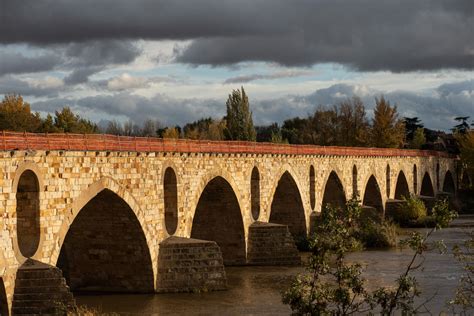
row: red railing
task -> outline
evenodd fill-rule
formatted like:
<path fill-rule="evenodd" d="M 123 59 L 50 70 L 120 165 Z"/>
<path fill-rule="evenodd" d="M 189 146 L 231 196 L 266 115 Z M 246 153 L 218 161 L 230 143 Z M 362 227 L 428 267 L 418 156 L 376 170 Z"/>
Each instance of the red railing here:
<path fill-rule="evenodd" d="M 219 141 L 172 139 L 165 139 L 150 137 L 133 137 L 98 134 L 45 134 L 8 132 L 4 131 L 1 135 L 0 148 L 5 151 L 16 150 L 62 150 L 85 151 L 121 151 L 199 153 L 225 153 L 268 154 L 303 155 L 363 156 L 409 156 L 426 157 L 430 156 L 452 158 L 456 157 L 445 152 L 418 150 L 392 149 L 386 148 L 342 147 L 329 146 L 297 145 L 235 141 Z"/>

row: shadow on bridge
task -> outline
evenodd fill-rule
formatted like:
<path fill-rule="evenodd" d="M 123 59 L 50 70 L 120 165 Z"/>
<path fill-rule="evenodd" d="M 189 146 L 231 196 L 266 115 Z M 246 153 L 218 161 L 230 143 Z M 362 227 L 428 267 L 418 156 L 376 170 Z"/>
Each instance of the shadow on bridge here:
<path fill-rule="evenodd" d="M 294 237 L 306 236 L 306 224 L 304 208 L 301 196 L 297 185 L 295 181 L 287 170 L 280 178 L 272 200 L 270 217 L 269 222 L 278 224 L 287 225 L 290 232 Z"/>
<path fill-rule="evenodd" d="M 217 242 L 218 246 L 220 247 L 225 265 L 241 265 L 246 263 L 245 236 L 243 222 L 238 200 L 230 184 L 223 177 L 216 177 L 207 184 L 200 197 L 194 216 L 191 234 L 191 238 L 213 241 Z"/>
<path fill-rule="evenodd" d="M 138 220 L 129 205 L 117 195 L 108 189 L 104 189 L 85 205 L 76 217 L 71 225 L 63 243 L 57 265 L 63 272 L 68 284 L 73 291 L 137 292 L 145 293 L 154 291 L 154 281 L 151 257 L 143 231 Z"/>

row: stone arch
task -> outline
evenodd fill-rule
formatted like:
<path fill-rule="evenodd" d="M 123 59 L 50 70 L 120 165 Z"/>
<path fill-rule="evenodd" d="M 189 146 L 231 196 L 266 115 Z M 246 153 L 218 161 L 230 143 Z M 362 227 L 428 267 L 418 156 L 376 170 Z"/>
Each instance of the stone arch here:
<path fill-rule="evenodd" d="M 450 193 L 454 195 L 456 191 L 455 183 L 451 171 L 448 170 L 446 173 L 444 178 L 442 191 Z"/>
<path fill-rule="evenodd" d="M 39 247 L 41 238 L 40 223 L 40 195 L 41 187 L 38 175 L 32 169 L 28 168 L 20 171 L 14 181 L 14 190 L 16 193 L 16 200 L 17 242 L 18 248 L 22 256 L 27 257 L 33 257 Z"/>
<path fill-rule="evenodd" d="M 59 231 L 56 243 L 57 247 L 54 248 L 50 256 L 50 261 L 52 265 L 56 265 L 64 241 L 71 225 L 79 213 L 86 205 L 90 201 L 105 189 L 106 189 L 114 193 L 127 204 L 134 213 L 144 232 L 149 250 L 152 258 L 155 258 L 155 248 L 153 247 L 155 238 L 150 235 L 149 231 L 145 229 L 145 216 L 135 199 L 131 194 L 110 177 L 104 177 L 92 184 L 75 199 L 70 210 L 65 214 L 69 214 L 63 221 Z M 155 265 L 153 267 L 156 276 Z"/>
<path fill-rule="evenodd" d="M 371 175 L 368 180 L 365 188 L 363 200 L 363 205 L 365 206 L 369 206 L 374 208 L 381 212 L 383 212 L 383 206 L 382 195 L 380 189 L 380 188 L 374 175 Z"/>
<path fill-rule="evenodd" d="M 408 184 L 407 180 L 403 171 L 401 170 L 398 175 L 397 180 L 395 192 L 395 199 L 401 199 L 404 197 L 409 197 L 410 193 Z"/>
<path fill-rule="evenodd" d="M 154 270 L 149 248 L 144 231 L 134 211 L 120 196 L 108 189 L 103 189 L 83 206 L 74 219 L 68 230 L 63 242 L 57 264 L 62 271 L 70 288 L 74 291 L 149 293 L 154 292 Z"/>
<path fill-rule="evenodd" d="M 306 236 L 306 224 L 305 213 L 302 198 L 296 182 L 289 172 L 286 170 L 280 178 L 276 189 L 274 193 L 271 205 L 271 210 L 269 222 L 280 224 L 287 225 L 290 232 L 294 237 L 299 236 Z"/>
<path fill-rule="evenodd" d="M 260 174 L 258 169 L 255 165 L 253 169 L 252 169 L 250 185 L 251 187 L 251 208 L 252 218 L 257 221 L 260 215 Z"/>
<path fill-rule="evenodd" d="M 440 166 L 439 161 L 436 165 L 436 188 L 438 192 L 440 189 Z"/>
<path fill-rule="evenodd" d="M 178 221 L 178 200 L 177 179 L 175 171 L 172 167 L 167 167 L 164 174 L 163 179 L 164 200 L 165 222 L 166 230 L 168 234 L 172 235 L 176 232 Z"/>
<path fill-rule="evenodd" d="M 335 207 L 345 208 L 346 200 L 346 195 L 341 181 L 339 177 L 335 171 L 331 171 L 326 181 L 323 195 L 322 206 L 322 212 L 328 204 Z"/>
<path fill-rule="evenodd" d="M 2 315 L 8 316 L 9 314 L 9 307 L 6 292 L 4 284 L 3 279 L 4 278 L 0 277 L 0 315 L 4 316 Z"/>
<path fill-rule="evenodd" d="M 387 164 L 386 171 L 386 195 L 388 199 L 390 197 L 391 189 L 391 172 L 390 165 Z"/>
<path fill-rule="evenodd" d="M 313 165 L 310 166 L 309 177 L 309 192 L 310 204 L 311 210 L 314 210 L 316 202 L 315 193 L 316 193 L 315 190 L 316 183 L 315 170 Z"/>
<path fill-rule="evenodd" d="M 421 188 L 420 193 L 421 196 L 429 196 L 434 197 L 434 190 L 431 178 L 428 172 L 425 172 L 424 176 L 423 176 Z"/>
<path fill-rule="evenodd" d="M 246 260 L 245 231 L 240 206 L 236 195 L 230 183 L 223 177 L 217 176 L 208 182 L 201 194 L 194 213 L 191 234 L 191 238 L 215 241 L 219 246 L 222 252 L 224 264 L 229 265 L 236 265 L 245 264 Z"/>
<path fill-rule="evenodd" d="M 416 195 L 418 191 L 418 179 L 417 166 L 415 163 L 413 166 L 413 182 L 414 194 Z"/>
<path fill-rule="evenodd" d="M 359 196 L 358 183 L 358 171 L 356 165 L 354 165 L 352 169 L 352 187 L 353 195 L 352 193 L 353 198 L 357 198 Z"/>
<path fill-rule="evenodd" d="M 465 189 L 470 188 L 471 184 L 471 180 L 469 175 L 466 169 L 462 172 L 462 176 L 461 183 L 463 188 Z"/>

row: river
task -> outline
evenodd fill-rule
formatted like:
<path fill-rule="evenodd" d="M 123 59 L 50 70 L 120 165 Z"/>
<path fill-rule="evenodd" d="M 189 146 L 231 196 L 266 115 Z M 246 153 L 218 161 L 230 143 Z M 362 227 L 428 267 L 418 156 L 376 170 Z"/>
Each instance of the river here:
<path fill-rule="evenodd" d="M 226 267 L 229 290 L 216 292 L 187 294 L 125 295 L 76 295 L 78 305 L 96 308 L 104 312 L 114 312 L 126 315 L 288 315 L 291 311 L 289 307 L 282 304 L 280 292 L 288 286 L 294 276 L 305 271 L 303 267 Z M 449 311 L 445 306 L 446 301 L 453 297 L 462 269 L 451 253 L 441 254 L 431 250 L 426 255 L 423 271 L 416 271 L 414 275 L 420 283 L 422 293 L 422 299 L 433 298 L 426 304 L 429 310 L 437 314 L 442 311 Z M 392 249 L 388 250 L 371 250 L 354 253 L 349 256 L 349 260 L 359 262 L 365 266 L 364 276 L 370 288 L 392 284 L 405 268 L 412 256 L 412 252 L 407 249 Z M 455 244 L 461 244 L 467 237 L 467 231 L 473 229 L 464 227 L 452 227 L 436 232 L 432 236 L 432 240 L 444 240 L 449 249 Z"/>

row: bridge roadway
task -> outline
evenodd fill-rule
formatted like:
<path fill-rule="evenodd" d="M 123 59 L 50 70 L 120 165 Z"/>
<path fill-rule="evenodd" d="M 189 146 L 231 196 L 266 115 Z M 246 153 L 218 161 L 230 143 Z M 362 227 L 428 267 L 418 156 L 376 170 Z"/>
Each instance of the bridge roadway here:
<path fill-rule="evenodd" d="M 320 212 L 324 204 L 342 205 L 356 193 L 365 205 L 384 213 L 386 203 L 409 193 L 431 197 L 443 192 L 455 193 L 457 184 L 456 157 L 440 152 L 413 150 L 310 146 L 244 142 L 204 141 L 125 137 L 105 135 L 32 134 L 3 132 L 0 136 L 0 303 L 4 310 L 11 309 L 17 269 L 29 258 L 64 269 L 68 282 L 79 282 L 89 289 L 131 291 L 158 291 L 160 279 L 158 273 L 160 243 L 172 236 L 217 241 L 225 264 L 248 264 L 249 229 L 255 222 L 285 224 L 293 236 L 306 235 L 310 228 L 310 218 Z"/>

